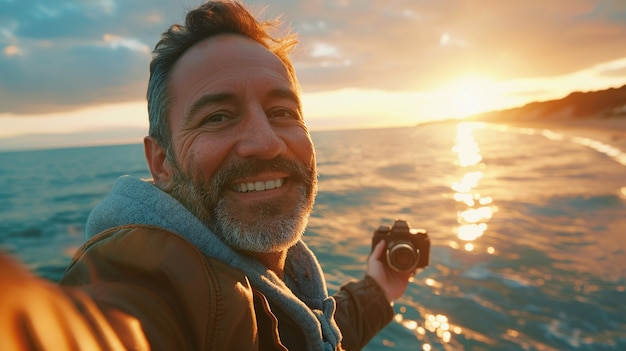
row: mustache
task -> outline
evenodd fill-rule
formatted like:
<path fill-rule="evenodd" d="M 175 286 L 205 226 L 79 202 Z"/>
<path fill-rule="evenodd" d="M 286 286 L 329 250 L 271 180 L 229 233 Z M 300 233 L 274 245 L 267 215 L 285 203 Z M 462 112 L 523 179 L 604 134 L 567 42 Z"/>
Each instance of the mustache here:
<path fill-rule="evenodd" d="M 224 189 L 232 185 L 236 180 L 244 178 L 251 177 L 264 172 L 279 172 L 289 174 L 289 178 L 294 181 L 310 184 L 314 183 L 314 179 L 316 175 L 314 166 L 308 167 L 294 159 L 281 156 L 270 160 L 253 159 L 236 161 L 220 168 L 214 175 L 211 183 L 219 189 Z"/>

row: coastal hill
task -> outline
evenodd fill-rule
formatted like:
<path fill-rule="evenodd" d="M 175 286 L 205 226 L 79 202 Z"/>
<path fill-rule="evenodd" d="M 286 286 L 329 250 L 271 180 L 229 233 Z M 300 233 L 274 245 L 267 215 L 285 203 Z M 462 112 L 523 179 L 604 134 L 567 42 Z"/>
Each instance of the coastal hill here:
<path fill-rule="evenodd" d="M 530 103 L 521 107 L 487 112 L 471 116 L 469 119 L 493 122 L 536 121 L 545 121 L 595 119 L 626 118 L 626 85 L 619 88 L 611 88 L 606 90 L 586 92 L 574 92 L 563 98 L 562 99 Z"/>

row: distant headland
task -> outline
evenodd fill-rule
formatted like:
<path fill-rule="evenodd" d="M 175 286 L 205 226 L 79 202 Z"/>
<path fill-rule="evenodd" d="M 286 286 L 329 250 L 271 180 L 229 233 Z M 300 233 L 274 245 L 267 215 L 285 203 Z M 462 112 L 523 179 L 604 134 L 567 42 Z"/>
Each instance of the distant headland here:
<path fill-rule="evenodd" d="M 489 122 L 547 122 L 568 121 L 590 119 L 603 119 L 626 118 L 626 85 L 619 88 L 612 88 L 600 91 L 580 92 L 574 92 L 561 99 L 539 102 L 533 102 L 520 107 L 502 110 L 491 111 L 468 117 L 469 120 L 477 120 Z"/>
<path fill-rule="evenodd" d="M 468 117 L 463 120 L 507 125 L 513 127 L 532 128 L 542 130 L 556 131 L 573 138 L 597 141 L 605 145 L 610 145 L 615 148 L 615 152 L 621 155 L 626 153 L 626 85 L 619 88 L 612 88 L 600 91 L 580 92 L 574 92 L 561 99 L 530 103 L 521 107 L 487 112 Z M 626 158 L 622 161 L 626 166 Z"/>

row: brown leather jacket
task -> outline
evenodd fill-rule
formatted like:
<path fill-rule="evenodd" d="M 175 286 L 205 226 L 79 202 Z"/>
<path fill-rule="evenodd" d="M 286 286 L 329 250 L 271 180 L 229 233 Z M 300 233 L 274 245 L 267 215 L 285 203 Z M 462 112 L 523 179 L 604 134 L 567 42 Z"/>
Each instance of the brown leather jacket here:
<path fill-rule="evenodd" d="M 12 337 L 0 342 L 0 350 L 45 349 L 52 346 L 56 349 L 123 350 L 304 350 L 298 329 L 282 311 L 272 309 L 265 297 L 251 286 L 242 272 L 203 254 L 194 246 L 175 234 L 159 228 L 144 226 L 117 227 L 100 234 L 82 246 L 57 287 L 10 266 L 0 258 L 0 274 L 11 274 L 0 278 L 8 281 L 10 288 L 0 292 L 0 327 Z M 392 319 L 393 312 L 379 286 L 370 277 L 347 284 L 335 296 L 337 302 L 336 321 L 343 334 L 342 347 L 348 350 L 359 350 Z"/>

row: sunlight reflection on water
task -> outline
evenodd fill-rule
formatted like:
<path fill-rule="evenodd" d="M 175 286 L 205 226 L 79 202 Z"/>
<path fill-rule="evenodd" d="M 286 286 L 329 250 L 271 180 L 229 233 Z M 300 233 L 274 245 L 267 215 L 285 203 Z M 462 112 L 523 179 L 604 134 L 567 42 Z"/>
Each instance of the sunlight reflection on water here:
<path fill-rule="evenodd" d="M 458 202 L 462 203 L 467 207 L 457 212 L 459 226 L 457 229 L 457 234 L 458 238 L 465 242 L 463 246 L 465 250 L 470 251 L 474 250 L 474 246 L 472 242 L 482 236 L 487 229 L 487 223 L 493 216 L 497 209 L 491 197 L 482 195 L 474 191 L 483 175 L 482 169 L 485 167 L 481 162 L 483 160 L 478 144 L 475 140 L 473 134 L 473 129 L 485 127 L 483 123 L 462 122 L 457 125 L 456 143 L 452 149 L 458 156 L 458 165 L 467 171 L 459 182 L 455 182 L 450 186 L 454 192 L 454 199 Z"/>

